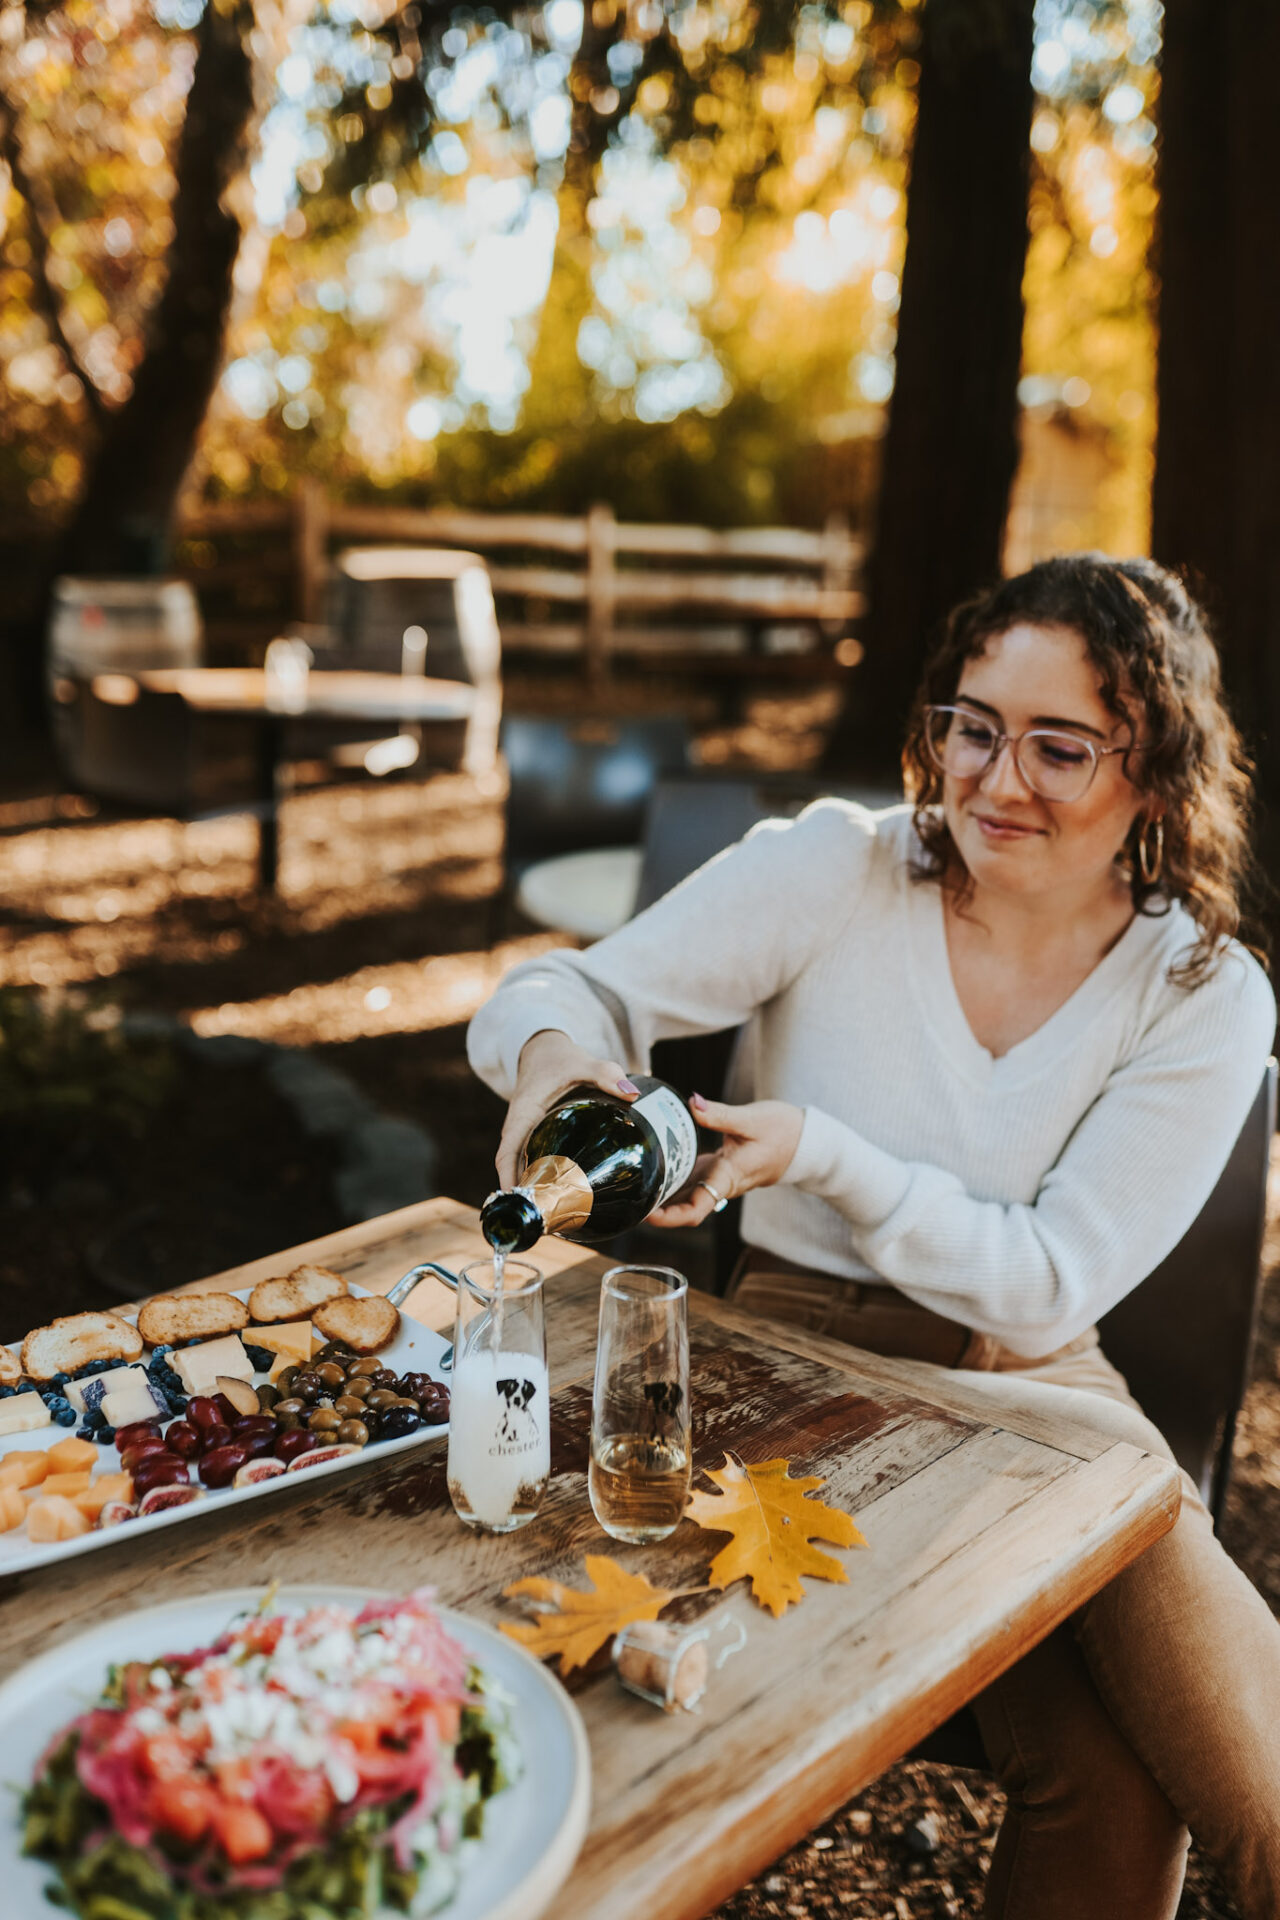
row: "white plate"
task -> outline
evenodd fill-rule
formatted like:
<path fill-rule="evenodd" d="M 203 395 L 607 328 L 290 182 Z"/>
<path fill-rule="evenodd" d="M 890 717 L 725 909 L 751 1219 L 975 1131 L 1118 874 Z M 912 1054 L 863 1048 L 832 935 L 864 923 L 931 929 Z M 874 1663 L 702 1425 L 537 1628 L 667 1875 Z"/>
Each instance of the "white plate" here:
<path fill-rule="evenodd" d="M 204 1499 L 144 1517 L 137 1517 L 107 1530 L 94 1530 L 69 1541 L 41 1544 L 31 1542 L 24 1526 L 0 1535 L 0 1578 L 101 1548 L 124 1543 L 152 1530 L 219 1513 L 247 1501 L 271 1496 L 275 1491 L 320 1481 L 325 1476 L 349 1472 L 369 1460 L 386 1460 L 446 1433 L 448 1422 L 420 1429 L 398 1439 L 373 1443 L 361 1452 L 297 1473 L 286 1473 L 266 1482 L 244 1488 L 204 1489 Z M 423 1372 L 448 1385 L 451 1378 L 440 1364 L 450 1345 L 443 1336 L 402 1314 L 395 1340 L 377 1356 L 396 1372 Z M 47 1427 L 0 1437 L 0 1464 L 8 1453 L 45 1450 L 77 1432 L 77 1427 Z M 119 1454 L 113 1445 L 98 1448 L 100 1471 L 119 1471 Z M 364 1297 L 366 1290 L 351 1284 L 349 1291 L 354 1298 Z M 242 1336 L 252 1346 L 252 1328 L 246 1328 Z M 250 1289 L 241 1289 L 235 1296 L 247 1301 Z M 198 1473 L 193 1467 L 191 1484 L 198 1484 Z M 150 1352 L 144 1348 L 142 1365 Z"/>
<path fill-rule="evenodd" d="M 590 1806 L 590 1757 L 581 1717 L 566 1692 L 521 1646 L 486 1625 L 442 1607 L 440 1616 L 475 1660 L 514 1697 L 513 1723 L 524 1761 L 522 1778 L 486 1804 L 485 1838 L 466 1867 L 458 1894 L 442 1912 L 442 1920 L 537 1920 L 569 1873 L 585 1836 Z M 78 1636 L 33 1661 L 0 1687 L 0 1745 L 5 1783 L 24 1788 L 49 1740 L 100 1693 L 111 1663 L 194 1650 L 216 1638 L 237 1614 L 258 1606 L 262 1590 L 245 1588 L 177 1601 L 129 1614 Z M 4 1920 L 46 1920 L 67 1910 L 53 1906 L 44 1893 L 52 1874 L 45 1863 L 23 1858 L 17 1806 L 10 1800 L 0 1818 L 0 1877 L 4 1881 Z M 375 1588 L 301 1585 L 282 1588 L 276 1604 L 295 1610 L 332 1602 L 357 1608 L 376 1595 Z"/>

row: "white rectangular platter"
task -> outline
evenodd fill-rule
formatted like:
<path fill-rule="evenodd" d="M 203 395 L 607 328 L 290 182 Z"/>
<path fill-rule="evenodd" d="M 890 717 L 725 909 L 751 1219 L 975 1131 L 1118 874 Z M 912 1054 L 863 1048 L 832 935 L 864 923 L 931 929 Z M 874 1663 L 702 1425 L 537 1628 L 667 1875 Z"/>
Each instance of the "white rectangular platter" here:
<path fill-rule="evenodd" d="M 397 1439 L 371 1442 L 363 1451 L 250 1486 L 203 1490 L 204 1497 L 189 1504 L 134 1518 L 105 1529 L 97 1528 L 69 1540 L 47 1543 L 32 1542 L 24 1526 L 0 1534 L 0 1579 L 105 1547 L 121 1548 L 148 1532 L 227 1512 L 246 1502 L 270 1497 L 278 1491 L 313 1485 L 332 1475 L 349 1473 L 367 1462 L 389 1459 L 447 1434 L 447 1422 L 429 1426 Z M 449 1352 L 449 1343 L 439 1334 L 402 1314 L 396 1336 L 377 1356 L 396 1373 L 421 1372 L 448 1386 L 451 1376 L 440 1364 Z M 0 1437 L 0 1465 L 8 1453 L 44 1451 L 76 1431 L 55 1425 Z M 112 1444 L 99 1447 L 100 1471 L 116 1471 L 120 1457 Z M 348 1290 L 353 1297 L 362 1297 L 366 1291 L 353 1284 Z M 253 1344 L 253 1327 L 245 1329 L 242 1339 Z M 247 1301 L 250 1289 L 237 1290 L 237 1297 Z M 264 1383 L 267 1375 L 255 1375 L 255 1385 Z"/>

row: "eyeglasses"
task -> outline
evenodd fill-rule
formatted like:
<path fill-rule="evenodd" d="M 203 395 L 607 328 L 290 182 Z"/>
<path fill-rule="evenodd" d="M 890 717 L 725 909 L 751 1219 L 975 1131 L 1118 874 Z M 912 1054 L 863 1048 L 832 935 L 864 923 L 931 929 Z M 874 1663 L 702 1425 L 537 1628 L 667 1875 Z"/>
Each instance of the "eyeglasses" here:
<path fill-rule="evenodd" d="M 982 716 L 962 707 L 934 705 L 925 708 L 926 742 L 931 757 L 940 771 L 961 779 L 979 779 L 996 760 L 1006 744 L 1011 748 L 1015 764 L 1026 785 L 1040 797 L 1062 804 L 1082 799 L 1092 782 L 1102 758 L 1135 750 L 1130 746 L 1101 747 L 1083 735 L 1045 728 L 1032 728 L 1015 737 L 1007 734 Z"/>

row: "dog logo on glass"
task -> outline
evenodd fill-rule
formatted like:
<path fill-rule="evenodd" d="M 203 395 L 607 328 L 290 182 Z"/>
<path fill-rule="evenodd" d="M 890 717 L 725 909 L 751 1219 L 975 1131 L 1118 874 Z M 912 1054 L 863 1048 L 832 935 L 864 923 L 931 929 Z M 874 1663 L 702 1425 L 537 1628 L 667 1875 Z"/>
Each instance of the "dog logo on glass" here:
<path fill-rule="evenodd" d="M 502 1403 L 497 1433 L 498 1444 L 495 1451 L 502 1453 L 531 1450 L 537 1446 L 540 1436 L 538 1424 L 530 1409 L 536 1390 L 534 1382 L 526 1378 L 507 1377 L 496 1380 L 497 1391 Z"/>

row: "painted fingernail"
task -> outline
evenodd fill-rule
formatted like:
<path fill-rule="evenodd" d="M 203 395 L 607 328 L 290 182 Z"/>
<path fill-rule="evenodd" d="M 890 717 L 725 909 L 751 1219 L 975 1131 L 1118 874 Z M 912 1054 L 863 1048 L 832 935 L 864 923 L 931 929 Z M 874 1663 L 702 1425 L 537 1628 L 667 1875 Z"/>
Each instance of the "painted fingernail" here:
<path fill-rule="evenodd" d="M 640 1090 L 631 1079 L 624 1077 L 617 1082 L 618 1087 L 624 1094 L 631 1095 L 638 1095 Z"/>
<path fill-rule="evenodd" d="M 691 1094 L 689 1103 L 692 1107 L 701 1108 L 705 1108 L 707 1103 L 702 1095 L 696 1092 Z"/>

